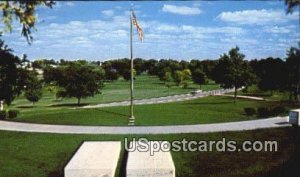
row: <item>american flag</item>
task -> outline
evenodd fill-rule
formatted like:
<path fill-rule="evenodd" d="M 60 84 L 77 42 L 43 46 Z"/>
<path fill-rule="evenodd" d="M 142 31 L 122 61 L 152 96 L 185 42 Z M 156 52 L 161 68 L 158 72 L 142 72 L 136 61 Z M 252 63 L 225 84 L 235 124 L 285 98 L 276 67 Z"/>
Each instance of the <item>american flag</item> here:
<path fill-rule="evenodd" d="M 142 42 L 144 39 L 144 34 L 142 29 L 138 22 L 136 17 L 134 11 L 132 11 L 132 21 L 134 26 L 136 26 L 139 37 Z"/>

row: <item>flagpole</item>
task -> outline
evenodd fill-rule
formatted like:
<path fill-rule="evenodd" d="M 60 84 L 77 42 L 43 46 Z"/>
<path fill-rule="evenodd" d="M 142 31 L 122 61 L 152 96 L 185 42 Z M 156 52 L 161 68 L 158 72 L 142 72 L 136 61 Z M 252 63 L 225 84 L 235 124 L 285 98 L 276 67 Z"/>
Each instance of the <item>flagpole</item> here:
<path fill-rule="evenodd" d="M 131 67 L 130 74 L 131 72 L 130 87 L 130 114 L 129 121 L 128 125 L 135 125 L 135 120 L 133 112 L 133 30 L 132 13 L 132 9 L 131 7 L 130 14 L 130 53 Z"/>

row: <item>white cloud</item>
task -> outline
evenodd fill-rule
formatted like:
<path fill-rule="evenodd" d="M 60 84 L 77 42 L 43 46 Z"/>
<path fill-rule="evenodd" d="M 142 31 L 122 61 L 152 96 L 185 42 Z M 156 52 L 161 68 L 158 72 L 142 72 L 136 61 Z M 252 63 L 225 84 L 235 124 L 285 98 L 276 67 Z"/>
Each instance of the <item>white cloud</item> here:
<path fill-rule="evenodd" d="M 216 18 L 226 22 L 235 23 L 242 25 L 246 24 L 253 25 L 264 25 L 270 23 L 276 24 L 277 23 L 284 23 L 290 20 L 296 20 L 299 18 L 297 13 L 295 13 L 291 15 L 287 15 L 284 10 L 276 10 L 268 9 L 270 10 L 263 9 L 261 10 L 248 10 L 228 12 L 224 12 L 220 13 Z"/>
<path fill-rule="evenodd" d="M 107 17 L 110 17 L 114 15 L 114 11 L 112 10 L 104 10 L 100 12 Z"/>
<path fill-rule="evenodd" d="M 56 58 L 61 58 L 59 57 L 70 59 L 87 57 L 92 59 L 98 56 L 101 58 L 117 58 L 126 57 L 128 54 L 128 46 L 129 32 L 128 17 L 119 15 L 121 16 L 114 16 L 109 20 L 101 19 L 103 20 L 77 21 L 72 21 L 65 23 L 59 23 L 41 24 L 37 33 L 34 33 L 35 40 L 31 46 L 37 47 L 46 52 L 42 53 L 38 52 L 34 54 L 29 52 L 32 51 L 26 46 L 26 42 L 17 40 L 14 44 L 16 49 L 28 52 L 29 57 L 33 55 L 37 57 L 50 56 Z M 145 41 L 140 45 L 135 45 L 138 47 L 136 55 L 138 56 L 145 57 L 160 58 L 161 56 L 160 52 L 163 47 L 163 56 L 172 55 L 172 49 L 178 47 L 184 49 L 184 46 L 189 46 L 197 49 L 203 47 L 203 43 L 205 43 L 209 40 L 223 34 L 227 34 L 230 36 L 234 36 L 245 33 L 243 29 L 238 27 L 209 27 L 185 25 L 177 25 L 155 21 L 140 21 L 145 33 Z M 138 41 L 135 29 L 134 41 Z M 103 53 L 95 53 L 95 51 L 108 51 Z M 147 51 L 150 50 L 154 53 L 150 55 Z M 17 35 L 17 33 L 12 33 Z"/>
<path fill-rule="evenodd" d="M 203 34 L 216 33 L 233 34 L 237 35 L 245 33 L 245 32 L 246 31 L 239 27 L 207 27 L 193 26 L 183 25 L 181 28 L 184 30 L 182 31 L 193 33 L 205 33 Z"/>
<path fill-rule="evenodd" d="M 287 27 L 272 26 L 270 27 L 271 26 L 267 26 L 263 28 L 263 31 L 269 33 L 283 33 L 281 34 L 285 33 L 289 33 L 292 31 Z"/>
<path fill-rule="evenodd" d="M 277 40 L 279 37 L 285 39 L 287 30 L 295 31 L 286 35 L 298 34 L 297 39 L 299 38 L 299 33 L 295 32 L 299 26 L 295 25 L 275 25 L 257 26 L 256 30 L 252 30 L 243 26 L 226 25 L 224 26 L 200 26 L 200 24 L 190 25 L 183 23 L 178 24 L 172 23 L 162 22 L 155 20 L 148 20 L 141 18 L 140 22 L 145 34 L 145 40 L 141 45 L 134 29 L 135 56 L 145 58 L 172 58 L 176 59 L 199 58 L 203 57 L 208 58 L 217 58 L 220 54 L 237 45 L 244 50 L 245 54 L 251 58 L 253 56 L 263 56 L 272 54 L 272 50 L 266 52 L 266 54 L 258 52 L 256 53 L 257 46 L 260 42 L 265 44 L 269 37 L 275 41 L 268 41 L 271 48 L 275 46 L 275 42 L 288 45 L 296 44 L 296 42 L 289 40 L 285 42 Z M 9 33 L 9 38 L 5 37 L 6 41 L 18 54 L 27 53 L 30 58 L 42 58 L 40 57 L 74 59 L 80 58 L 95 59 L 103 59 L 122 58 L 128 56 L 129 24 L 129 19 L 126 11 L 121 15 L 114 14 L 111 18 L 102 17 L 102 19 L 85 21 L 71 21 L 63 23 L 42 23 L 37 27 L 38 31 L 33 34 L 35 39 L 32 45 L 28 46 L 24 38 L 19 36 L 20 30 Z M 263 35 L 270 33 L 272 37 Z M 285 51 L 281 46 L 280 48 Z"/>
<path fill-rule="evenodd" d="M 222 42 L 231 44 L 233 46 L 237 44 L 243 45 L 242 44 L 250 45 L 248 44 L 254 45 L 258 43 L 259 42 L 255 39 L 241 38 L 235 37 L 237 36 L 231 36 L 233 37 L 224 38 L 220 38 L 221 43 Z"/>
<path fill-rule="evenodd" d="M 175 25 L 165 24 L 158 24 L 155 28 L 154 26 L 154 30 L 157 32 L 169 32 L 171 33 L 174 32 L 172 33 L 177 32 L 181 32 L 181 31 L 179 27 Z"/>
<path fill-rule="evenodd" d="M 163 7 L 162 11 L 165 12 L 176 14 L 183 15 L 198 15 L 202 12 L 201 11 L 198 7 L 192 7 L 182 6 L 170 5 L 166 5 L 166 3 Z"/>
<path fill-rule="evenodd" d="M 174 25 L 163 23 L 155 22 L 157 23 L 151 22 L 155 25 L 150 25 L 153 27 L 149 27 L 150 32 L 155 33 L 168 33 L 173 34 L 171 33 L 188 34 L 210 34 L 215 33 L 230 34 L 235 35 L 244 34 L 245 32 L 245 30 L 239 27 L 232 27 L 228 26 L 222 27 L 204 27 L 200 26 L 182 25 Z"/>

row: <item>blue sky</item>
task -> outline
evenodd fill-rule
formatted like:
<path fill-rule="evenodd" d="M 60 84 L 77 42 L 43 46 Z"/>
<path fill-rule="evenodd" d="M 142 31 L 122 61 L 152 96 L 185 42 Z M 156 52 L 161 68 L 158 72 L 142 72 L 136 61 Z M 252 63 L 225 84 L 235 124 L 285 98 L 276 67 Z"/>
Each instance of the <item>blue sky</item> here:
<path fill-rule="evenodd" d="M 13 32 L 4 35 L 4 41 L 19 55 L 26 53 L 31 60 L 43 58 L 64 59 L 73 60 L 77 59 L 102 60 L 129 57 L 129 9 L 132 3 L 138 19 L 145 33 L 145 38 L 143 44 L 139 41 L 135 30 L 134 41 L 134 57 L 139 57 L 147 59 L 154 58 L 154 59 L 169 58 L 181 60 L 202 59 L 216 59 L 231 48 L 238 45 L 248 59 L 270 57 L 285 57 L 286 51 L 290 46 L 296 46 L 300 38 L 299 25 L 299 10 L 291 15 L 286 15 L 284 1 L 179 1 L 175 2 L 169 1 L 130 2 L 126 1 L 117 2 L 109 1 L 90 1 L 88 2 L 58 2 L 53 9 L 41 8 L 37 9 L 38 19 L 33 44 L 29 46 L 24 38 L 20 36 L 20 27 L 16 24 Z"/>

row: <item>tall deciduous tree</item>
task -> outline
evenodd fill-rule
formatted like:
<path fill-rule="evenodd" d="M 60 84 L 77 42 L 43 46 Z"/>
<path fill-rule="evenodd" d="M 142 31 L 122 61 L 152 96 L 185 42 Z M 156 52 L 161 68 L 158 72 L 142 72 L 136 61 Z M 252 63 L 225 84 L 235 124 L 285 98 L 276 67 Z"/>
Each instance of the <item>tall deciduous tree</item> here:
<path fill-rule="evenodd" d="M 173 73 L 173 78 L 175 82 L 177 85 L 178 86 L 182 83 L 183 79 L 183 75 L 182 71 L 176 70 L 178 71 L 175 71 L 174 75 Z"/>
<path fill-rule="evenodd" d="M 251 61 L 251 65 L 257 77 L 257 84 L 260 90 L 267 90 L 271 91 L 271 95 L 272 94 L 274 90 L 280 90 L 284 89 L 286 81 L 286 72 L 285 65 L 284 61 L 278 58 L 274 58 L 270 57 L 269 58 L 260 60 L 258 62 L 257 60 Z"/>
<path fill-rule="evenodd" d="M 123 78 L 127 81 L 130 81 L 131 79 L 131 70 L 129 69 L 128 71 L 124 71 L 122 74 Z M 133 70 L 133 74 L 134 80 L 136 75 L 136 71 L 134 68 Z"/>
<path fill-rule="evenodd" d="M 183 84 L 183 88 L 188 88 L 188 83 L 191 79 L 191 77 L 192 73 L 191 73 L 190 69 L 184 69 L 182 72 L 182 78 Z"/>
<path fill-rule="evenodd" d="M 290 92 L 291 97 L 293 95 L 295 100 L 299 100 L 297 101 L 300 102 L 300 41 L 298 44 L 298 48 L 294 47 L 292 47 L 288 50 L 287 55 L 286 64 L 288 73 L 288 77 L 287 78 L 288 82 L 287 86 Z"/>
<path fill-rule="evenodd" d="M 41 1 L 6 1 L 0 2 L 0 9 L 2 12 L 2 20 L 4 28 L 0 29 L 0 35 L 6 31 L 12 31 L 12 22 L 15 18 L 22 26 L 21 34 L 26 38 L 29 44 L 32 42 L 31 30 L 34 28 L 36 21 L 36 17 L 35 13 L 36 11 L 36 7 L 42 5 L 47 7 L 51 7 L 55 3 L 52 1 L 39 0 Z M 0 109 L 3 109 L 3 102 L 9 105 L 14 98 L 19 94 L 23 88 L 22 83 L 24 83 L 23 77 L 18 77 L 19 73 L 23 76 L 26 76 L 26 71 L 18 66 L 23 62 L 11 53 L 12 51 L 7 49 L 2 40 L 0 42 L 0 78 Z"/>
<path fill-rule="evenodd" d="M 24 85 L 24 81 L 26 78 L 26 70 L 21 68 L 21 66 L 24 60 L 22 60 L 17 56 L 15 56 L 12 52 L 12 50 L 7 47 L 1 39 L 0 42 L 0 109 L 4 110 L 3 109 L 3 105 L 5 102 L 8 106 L 14 99 L 14 98 L 20 94 L 22 90 Z"/>
<path fill-rule="evenodd" d="M 201 85 L 205 84 L 206 82 L 207 84 L 207 77 L 205 73 L 200 69 L 196 69 L 196 70 L 192 72 L 192 78 L 193 82 L 199 85 L 200 87 L 201 90 Z"/>
<path fill-rule="evenodd" d="M 66 97 L 74 97 L 78 99 L 77 104 L 80 105 L 80 103 L 81 99 L 86 97 L 93 96 L 98 93 L 100 93 L 100 90 L 103 86 L 104 74 L 102 70 L 98 67 L 86 64 L 81 64 L 77 62 L 72 62 L 67 65 L 58 67 L 57 69 L 59 74 L 55 76 L 54 76 L 52 81 L 56 81 L 58 85 L 64 89 L 65 90 L 59 94 Z M 58 76 L 60 77 L 55 77 Z"/>
<path fill-rule="evenodd" d="M 189 69 L 185 69 L 182 71 L 178 70 L 174 72 L 173 77 L 174 80 L 178 87 L 180 84 L 184 84 L 184 88 L 187 88 L 188 84 L 188 81 L 192 80 L 191 79 L 191 71 Z"/>
<path fill-rule="evenodd" d="M 172 83 L 171 83 L 173 79 L 172 76 L 171 72 L 166 72 L 163 81 L 164 79 L 164 83 L 165 85 L 168 89 L 168 94 L 169 96 L 169 92 L 171 85 L 172 87 Z"/>
<path fill-rule="evenodd" d="M 215 81 L 225 88 L 230 88 L 234 87 L 235 88 L 234 97 L 234 102 L 236 102 L 237 96 L 237 89 L 243 86 L 247 86 L 251 85 L 254 81 L 255 79 L 255 75 L 253 74 L 251 69 L 249 65 L 245 60 L 244 62 L 245 55 L 239 52 L 239 48 L 235 47 L 230 50 L 228 54 L 223 54 L 219 60 L 219 62 L 216 67 L 215 70 Z"/>

